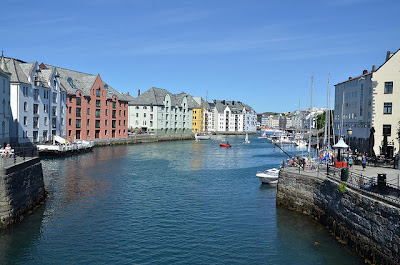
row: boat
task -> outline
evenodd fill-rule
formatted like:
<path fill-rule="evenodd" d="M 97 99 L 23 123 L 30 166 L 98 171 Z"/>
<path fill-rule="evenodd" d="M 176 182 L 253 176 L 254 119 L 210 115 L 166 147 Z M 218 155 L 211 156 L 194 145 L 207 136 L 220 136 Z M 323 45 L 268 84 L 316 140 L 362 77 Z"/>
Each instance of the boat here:
<path fill-rule="evenodd" d="M 286 134 L 279 134 L 281 135 L 276 135 L 276 137 L 272 137 L 271 139 L 272 143 L 277 144 L 293 144 L 293 137 L 290 136 Z"/>
<path fill-rule="evenodd" d="M 70 142 L 59 136 L 54 136 L 53 139 L 53 144 L 51 144 L 37 145 L 37 149 L 39 153 L 39 155 L 66 155 L 71 154 L 91 151 L 92 150 L 94 145 L 94 141 L 78 140 L 79 141 Z"/>
<path fill-rule="evenodd" d="M 278 182 L 279 175 L 280 169 L 274 168 L 264 171 L 260 171 L 255 175 L 258 177 L 262 184 L 277 184 Z"/>
<path fill-rule="evenodd" d="M 203 140 L 207 140 L 211 139 L 211 135 L 206 133 L 207 132 L 202 132 L 198 134 L 199 133 L 195 132 L 195 139 L 196 141 Z"/>
<path fill-rule="evenodd" d="M 261 130 L 261 135 L 257 138 L 262 139 L 267 139 L 268 138 L 267 133 L 264 129 L 268 127 L 265 127 L 265 128 Z"/>
<path fill-rule="evenodd" d="M 245 144 L 249 144 L 250 142 L 248 139 L 248 134 L 246 131 L 246 134 L 244 142 Z"/>
<path fill-rule="evenodd" d="M 228 143 L 222 143 L 218 144 L 222 147 L 226 147 L 229 148 L 232 146 Z"/>

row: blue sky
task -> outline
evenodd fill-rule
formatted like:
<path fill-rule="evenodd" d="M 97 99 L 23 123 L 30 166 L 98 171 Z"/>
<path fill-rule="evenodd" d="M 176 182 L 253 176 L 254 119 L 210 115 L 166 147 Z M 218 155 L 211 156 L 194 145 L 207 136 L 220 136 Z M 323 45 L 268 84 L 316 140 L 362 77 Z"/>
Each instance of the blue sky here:
<path fill-rule="evenodd" d="M 400 1 L 396 0 L 317 0 L 290 1 L 242 0 L 155 0 L 137 1 L 133 0 L 57 1 L 39 1 L 3 0 L 0 19 L 0 48 L 4 49 L 5 55 L 30 62 L 36 61 L 93 74 L 99 73 L 103 80 L 119 91 L 136 95 L 139 88 L 142 92 L 153 86 L 163 88 L 175 93 L 186 92 L 195 96 L 205 97 L 208 90 L 208 99 L 221 99 L 242 101 L 250 105 L 258 112 L 270 111 L 281 112 L 298 109 L 299 101 L 302 109 L 310 105 L 310 76 L 314 75 L 315 105 L 325 107 L 328 73 L 331 74 L 332 93 L 334 84 L 345 80 L 349 77 L 361 74 L 363 69 L 371 70 L 373 64 L 378 66 L 383 63 L 388 50 L 395 51 L 400 48 L 400 20 L 398 16 Z"/>

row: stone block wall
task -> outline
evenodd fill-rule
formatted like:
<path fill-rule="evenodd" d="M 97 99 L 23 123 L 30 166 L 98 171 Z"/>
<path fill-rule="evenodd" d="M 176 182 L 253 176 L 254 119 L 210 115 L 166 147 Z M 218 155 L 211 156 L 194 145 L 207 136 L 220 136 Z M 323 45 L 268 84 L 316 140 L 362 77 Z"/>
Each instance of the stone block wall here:
<path fill-rule="evenodd" d="M 284 169 L 280 174 L 277 197 L 277 204 L 285 206 L 290 209 L 313 217 L 326 226 L 340 239 L 340 242 L 347 244 L 362 256 L 370 261 L 374 264 L 400 264 L 400 257 L 399 253 L 400 245 L 400 208 L 396 207 L 366 196 L 348 188 L 344 193 L 340 192 L 338 188 L 338 183 L 324 177 L 309 176 L 303 173 L 298 173 L 290 169 Z"/>
<path fill-rule="evenodd" d="M 42 166 L 39 158 L 33 158 L 33 159 L 5 168 L 0 168 L 0 229 L 16 223 L 24 218 L 23 217 L 48 197 L 44 186 Z"/>

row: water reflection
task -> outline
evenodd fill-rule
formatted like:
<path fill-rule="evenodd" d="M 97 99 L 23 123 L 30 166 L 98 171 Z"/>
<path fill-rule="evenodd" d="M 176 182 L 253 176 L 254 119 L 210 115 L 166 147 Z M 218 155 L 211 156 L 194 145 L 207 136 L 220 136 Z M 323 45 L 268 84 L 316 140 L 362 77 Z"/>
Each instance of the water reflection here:
<path fill-rule="evenodd" d="M 352 253 L 350 249 L 346 248 L 347 255 L 343 255 L 343 250 L 334 246 L 338 244 L 334 236 L 331 236 L 326 228 L 310 217 L 288 210 L 285 208 L 276 206 L 277 226 L 277 242 L 278 248 L 285 251 L 288 260 L 290 264 L 296 264 L 296 260 L 307 260 L 307 264 L 326 264 L 330 265 L 343 264 L 364 264 L 363 260 L 353 253 Z"/>
<path fill-rule="evenodd" d="M 37 208 L 33 214 L 26 216 L 24 220 L 20 223 L 16 225 L 6 229 L 0 230 L 0 264 L 14 264 L 18 263 L 23 264 L 28 261 L 27 254 L 27 250 L 33 248 L 40 239 L 41 235 L 41 231 L 43 218 L 46 206 L 42 205 L 38 208 Z"/>

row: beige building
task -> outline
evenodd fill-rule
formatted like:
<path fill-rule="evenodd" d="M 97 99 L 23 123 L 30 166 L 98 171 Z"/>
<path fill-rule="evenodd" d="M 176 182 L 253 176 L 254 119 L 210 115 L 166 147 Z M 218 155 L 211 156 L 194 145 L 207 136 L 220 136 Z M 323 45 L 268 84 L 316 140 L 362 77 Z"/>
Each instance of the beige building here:
<path fill-rule="evenodd" d="M 383 142 L 385 132 L 387 135 L 387 152 L 389 156 L 391 156 L 399 151 L 399 140 L 395 139 L 397 138 L 398 123 L 400 120 L 400 54 L 399 50 L 397 52 L 393 53 L 388 52 L 385 63 L 380 66 L 373 74 L 371 79 L 373 86 L 373 102 L 372 106 L 373 110 L 372 125 L 375 129 L 375 142 L 374 149 L 376 155 L 382 153 Z"/>

